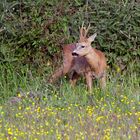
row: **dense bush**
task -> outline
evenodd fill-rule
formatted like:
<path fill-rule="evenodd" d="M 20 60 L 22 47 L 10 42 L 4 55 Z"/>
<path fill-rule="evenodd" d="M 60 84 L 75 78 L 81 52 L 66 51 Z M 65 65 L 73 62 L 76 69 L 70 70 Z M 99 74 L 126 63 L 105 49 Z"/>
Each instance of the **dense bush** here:
<path fill-rule="evenodd" d="M 139 63 L 140 59 L 140 5 L 139 1 L 131 0 L 88 0 L 87 1 L 81 0 L 68 1 L 58 0 L 23 0 L 19 1 L 11 0 L 4 1 L 4 0 L 0 2 L 0 44 L 0 60 L 1 64 L 11 63 L 13 65 L 19 67 L 20 64 L 24 65 L 27 64 L 32 67 L 42 70 L 41 74 L 46 70 L 46 66 L 53 63 L 55 65 L 61 57 L 62 45 L 68 43 L 76 42 L 78 38 L 79 32 L 79 28 L 84 20 L 86 25 L 91 24 L 92 28 L 89 34 L 96 32 L 99 33 L 93 46 L 105 52 L 108 59 L 108 64 L 115 68 L 119 66 L 122 70 L 127 69 L 131 67 L 133 70 L 138 72 L 140 67 Z"/>

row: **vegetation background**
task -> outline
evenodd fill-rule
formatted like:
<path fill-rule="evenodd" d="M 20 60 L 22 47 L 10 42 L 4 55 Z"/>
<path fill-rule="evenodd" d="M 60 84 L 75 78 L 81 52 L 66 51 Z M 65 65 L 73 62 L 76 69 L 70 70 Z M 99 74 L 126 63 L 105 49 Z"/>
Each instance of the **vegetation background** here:
<path fill-rule="evenodd" d="M 84 20 L 86 25 L 91 24 L 92 28 L 90 32 L 91 34 L 97 31 L 98 35 L 95 42 L 93 46 L 103 51 L 106 55 L 108 59 L 108 63 L 112 68 L 119 66 L 121 70 L 136 71 L 138 72 L 140 68 L 139 62 L 140 60 L 140 2 L 135 0 L 75 0 L 71 1 L 67 0 L 23 0 L 1 0 L 0 5 L 0 49 L 0 63 L 3 65 L 12 64 L 15 68 L 15 70 L 20 68 L 21 65 L 29 65 L 30 67 L 39 71 L 38 75 L 46 74 L 47 64 L 55 65 L 61 57 L 62 45 L 69 43 L 76 42 L 79 36 L 79 28 Z"/>
<path fill-rule="evenodd" d="M 139 139 L 140 135 L 140 59 L 140 0 L 1 0 L 0 3 L 0 139 L 59 139 L 101 139 L 105 140 L 114 139 Z M 59 82 L 59 86 L 51 85 L 45 81 L 62 61 L 62 47 L 64 44 L 77 42 L 79 35 L 79 29 L 83 21 L 86 25 L 91 24 L 91 28 L 89 35 L 97 32 L 98 36 L 92 46 L 103 51 L 108 59 L 109 71 L 106 91 L 102 92 L 98 87 L 98 82 L 95 82 L 95 87 L 92 95 L 86 91 L 86 87 L 82 80 L 73 90 L 68 83 L 63 77 Z"/>

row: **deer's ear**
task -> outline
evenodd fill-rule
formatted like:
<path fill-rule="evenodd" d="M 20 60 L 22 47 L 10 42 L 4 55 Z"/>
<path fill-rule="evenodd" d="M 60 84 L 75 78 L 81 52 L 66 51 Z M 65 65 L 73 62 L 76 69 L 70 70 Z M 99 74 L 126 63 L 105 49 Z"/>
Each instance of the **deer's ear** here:
<path fill-rule="evenodd" d="M 97 33 L 94 33 L 93 35 L 88 38 L 88 39 L 89 42 L 93 42 L 94 41 L 96 36 L 97 36 Z"/>

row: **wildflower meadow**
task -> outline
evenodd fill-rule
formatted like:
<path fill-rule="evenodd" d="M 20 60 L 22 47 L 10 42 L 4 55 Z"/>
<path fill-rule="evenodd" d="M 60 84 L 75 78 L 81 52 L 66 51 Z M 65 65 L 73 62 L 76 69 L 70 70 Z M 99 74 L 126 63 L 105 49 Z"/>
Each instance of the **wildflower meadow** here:
<path fill-rule="evenodd" d="M 5 95 L 5 100 L 3 103 L 1 100 L 0 113 L 0 139 L 2 140 L 6 139 L 17 140 L 25 140 L 29 139 L 40 140 L 50 139 L 63 140 L 61 139 L 68 140 L 74 139 L 77 140 L 91 140 L 95 139 L 108 140 L 125 139 L 123 140 L 134 139 L 139 139 L 140 135 L 140 94 L 139 79 L 136 75 L 124 76 L 119 73 L 115 73 L 118 75 L 108 75 L 107 87 L 105 91 L 103 91 L 99 88 L 98 81 L 95 81 L 94 86 L 93 92 L 91 93 L 88 92 L 84 83 L 84 80 L 79 81 L 75 88 L 71 87 L 69 83 L 64 77 L 59 80 L 60 85 L 50 85 L 39 78 L 34 78 L 29 81 L 27 77 L 17 77 L 13 73 L 9 73 L 7 76 L 16 80 L 11 82 L 8 86 L 6 83 L 6 79 L 1 76 L 1 87 L 6 88 L 5 91 L 1 90 Z M 19 83 L 21 80 L 24 88 L 14 90 L 16 89 L 9 90 L 10 85 Z M 16 94 L 13 96 L 9 95 L 12 93 Z"/>
<path fill-rule="evenodd" d="M 140 140 L 140 0 L 0 0 L 0 140 Z M 84 22 L 85 27 L 91 25 L 87 36 L 97 33 L 95 40 L 92 44 L 92 47 L 103 52 L 107 59 L 107 84 L 104 90 L 100 88 L 98 79 L 93 80 L 93 89 L 91 93 L 88 92 L 84 76 L 80 77 L 74 88 L 70 84 L 68 75 L 60 77 L 55 83 L 51 84 L 47 81 L 51 80 L 51 76 L 56 69 L 62 65 L 63 61 L 63 49 L 65 45 L 78 42 L 79 36 L 79 29 Z"/>

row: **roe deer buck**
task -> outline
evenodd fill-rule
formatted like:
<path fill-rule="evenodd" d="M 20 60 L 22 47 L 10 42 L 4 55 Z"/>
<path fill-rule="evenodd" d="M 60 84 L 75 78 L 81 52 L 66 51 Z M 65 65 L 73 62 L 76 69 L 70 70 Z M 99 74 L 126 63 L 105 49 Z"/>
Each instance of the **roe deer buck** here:
<path fill-rule="evenodd" d="M 70 75 L 70 81 L 73 86 L 75 85 L 80 75 L 85 76 L 87 85 L 90 92 L 92 91 L 92 77 L 101 79 L 101 86 L 104 87 L 105 85 L 105 78 L 106 60 L 104 54 L 100 51 L 92 48 L 91 46 L 91 42 L 95 40 L 96 34 L 88 38 L 86 38 L 87 33 L 89 29 L 89 26 L 87 29 L 83 27 L 83 24 L 80 30 L 80 38 L 79 43 L 71 44 L 69 44 L 63 47 L 63 63 L 61 67 L 55 71 L 50 80 L 51 83 L 55 81 L 60 77 L 63 75 L 66 75 L 68 72 Z"/>
<path fill-rule="evenodd" d="M 73 86 L 77 83 L 76 82 L 80 76 L 85 76 L 87 80 L 90 75 L 91 77 L 91 69 L 86 59 L 83 57 L 77 56 L 79 57 L 74 57 L 73 58 L 72 53 L 76 48 L 76 44 L 69 44 L 63 47 L 63 63 L 60 68 L 57 69 L 51 77 L 49 81 L 51 82 L 49 83 L 51 83 L 55 82 L 58 78 L 67 74 L 68 72 L 69 76 L 71 85 Z M 87 84 L 88 86 L 88 83 Z"/>
<path fill-rule="evenodd" d="M 88 38 L 86 37 L 89 29 L 90 28 L 90 24 L 87 29 L 82 25 L 81 29 L 80 30 L 80 38 L 78 43 L 76 43 L 76 47 L 72 53 L 73 56 L 80 57 L 84 57 L 90 66 L 92 73 L 94 77 L 100 80 L 100 84 L 103 89 L 106 85 L 106 72 L 107 66 L 106 59 L 104 53 L 99 50 L 98 50 L 94 48 L 92 48 L 91 43 L 96 39 L 94 38 L 98 35 L 96 33 L 91 36 Z M 87 82 L 88 86 L 91 91 L 92 88 L 92 80 L 90 76 L 89 75 Z"/>

